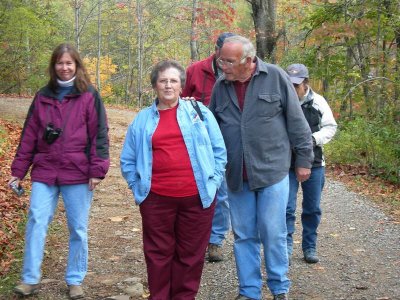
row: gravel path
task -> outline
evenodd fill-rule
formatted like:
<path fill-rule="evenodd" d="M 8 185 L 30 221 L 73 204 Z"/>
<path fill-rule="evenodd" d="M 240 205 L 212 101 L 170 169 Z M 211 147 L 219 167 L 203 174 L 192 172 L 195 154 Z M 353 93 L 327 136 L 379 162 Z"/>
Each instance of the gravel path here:
<path fill-rule="evenodd" d="M 341 183 L 328 178 L 322 199 L 323 217 L 319 232 L 319 253 L 321 262 L 314 265 L 306 264 L 302 259 L 299 233 L 301 229 L 297 223 L 294 253 L 289 276 L 292 281 L 290 299 L 309 300 L 313 299 L 334 300 L 340 299 L 369 300 L 400 300 L 400 225 L 386 215 L 367 198 L 358 195 L 350 191 Z M 85 282 L 86 299 L 143 299 L 146 295 L 146 272 L 142 250 L 140 214 L 120 174 L 119 167 L 119 155 L 126 129 L 134 114 L 130 111 L 108 109 L 112 147 L 112 162 L 110 172 L 95 194 L 90 223 L 90 253 L 89 272 Z M 39 294 L 30 299 L 68 299 L 63 278 L 65 263 L 67 234 L 65 230 L 65 216 L 61 206 L 53 223 L 43 268 L 43 278 L 42 287 Z M 225 261 L 218 263 L 206 263 L 197 300 L 233 300 L 237 294 L 237 284 L 235 264 L 232 248 L 233 236 L 229 232 L 224 249 Z M 11 118 L 23 121 L 30 100 L 0 99 L 0 114 L 2 118 Z M 265 286 L 264 299 L 273 299 Z M 13 295 L 0 295 L 0 299 L 16 299 Z"/>

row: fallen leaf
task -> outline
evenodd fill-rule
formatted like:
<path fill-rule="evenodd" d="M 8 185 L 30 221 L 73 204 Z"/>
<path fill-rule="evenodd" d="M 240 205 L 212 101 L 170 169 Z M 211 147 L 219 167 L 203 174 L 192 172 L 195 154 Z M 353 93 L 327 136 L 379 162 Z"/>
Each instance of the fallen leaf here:
<path fill-rule="evenodd" d="M 128 216 L 116 216 L 114 217 L 109 217 L 108 219 L 113 222 L 121 222 L 128 219 Z"/>

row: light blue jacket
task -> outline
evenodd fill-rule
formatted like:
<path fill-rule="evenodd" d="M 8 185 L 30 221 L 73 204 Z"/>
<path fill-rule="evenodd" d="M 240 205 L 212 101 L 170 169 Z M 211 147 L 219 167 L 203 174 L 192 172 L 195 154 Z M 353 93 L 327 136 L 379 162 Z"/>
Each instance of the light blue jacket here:
<path fill-rule="evenodd" d="M 217 191 L 224 177 L 225 167 L 227 161 L 225 144 L 219 127 L 213 115 L 210 110 L 199 102 L 199 106 L 204 117 L 204 121 L 202 121 L 190 102 L 179 99 L 179 105 L 177 111 L 177 120 L 188 152 L 194 175 L 203 207 L 206 208 L 210 206 L 214 199 Z M 143 202 L 149 193 L 151 187 L 153 155 L 152 150 L 152 137 L 156 129 L 159 122 L 160 116 L 156 106 L 158 99 L 152 105 L 140 111 L 128 128 L 120 159 L 121 170 L 123 176 L 127 182 L 129 187 L 133 192 L 136 203 L 139 204 Z"/>

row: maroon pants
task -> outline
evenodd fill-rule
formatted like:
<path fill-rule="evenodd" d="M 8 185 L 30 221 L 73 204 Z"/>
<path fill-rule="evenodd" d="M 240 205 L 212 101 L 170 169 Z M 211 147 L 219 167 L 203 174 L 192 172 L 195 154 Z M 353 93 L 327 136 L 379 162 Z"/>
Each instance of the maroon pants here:
<path fill-rule="evenodd" d="M 203 209 L 199 195 L 177 198 L 158 195 L 151 192 L 140 206 L 140 211 L 142 218 L 144 252 L 147 267 L 148 279 L 151 300 L 190 300 L 195 299 L 200 283 L 206 249 L 208 245 L 215 205 L 215 200 L 209 208 Z"/>

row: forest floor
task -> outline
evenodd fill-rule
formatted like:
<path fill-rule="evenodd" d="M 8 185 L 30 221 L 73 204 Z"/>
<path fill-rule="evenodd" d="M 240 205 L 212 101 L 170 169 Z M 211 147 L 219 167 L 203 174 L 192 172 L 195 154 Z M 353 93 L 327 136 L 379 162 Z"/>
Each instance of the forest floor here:
<path fill-rule="evenodd" d="M 375 199 L 389 199 L 393 194 L 385 192 L 377 198 L 376 193 L 366 196 L 354 191 L 347 178 L 345 170 L 335 171 L 329 171 L 322 201 L 323 214 L 319 232 L 319 241 L 318 250 L 321 261 L 317 264 L 311 265 L 304 262 L 301 251 L 301 225 L 297 220 L 297 229 L 295 237 L 295 248 L 289 275 L 292 282 L 289 299 L 308 300 L 336 300 L 340 299 L 375 300 L 400 300 L 400 215 L 398 205 Z M 124 180 L 120 174 L 119 163 L 119 156 L 127 127 L 134 117 L 134 112 L 127 110 L 108 108 L 111 145 L 111 166 L 108 176 L 96 189 L 90 217 L 89 242 L 89 271 L 84 283 L 85 299 L 145 299 L 148 295 L 146 288 L 146 270 L 142 247 L 140 213 Z M 49 232 L 43 266 L 43 277 L 39 293 L 28 299 L 68 299 L 66 286 L 63 280 L 67 254 L 67 243 L 68 235 L 65 222 L 65 214 L 60 200 L 60 205 Z M 233 234 L 229 232 L 224 247 L 225 261 L 217 263 L 205 263 L 200 290 L 196 299 L 201 300 L 228 300 L 236 298 L 238 288 L 233 250 Z M 0 119 L 18 120 L 22 125 L 31 99 L 23 99 L 0 98 Z M 0 295 L 0 299 L 19 299 L 11 293 Z M 273 299 L 265 285 L 263 292 L 263 299 Z M 373 187 L 364 184 L 359 190 L 368 191 Z M 29 187 L 28 181 L 24 186 Z"/>

